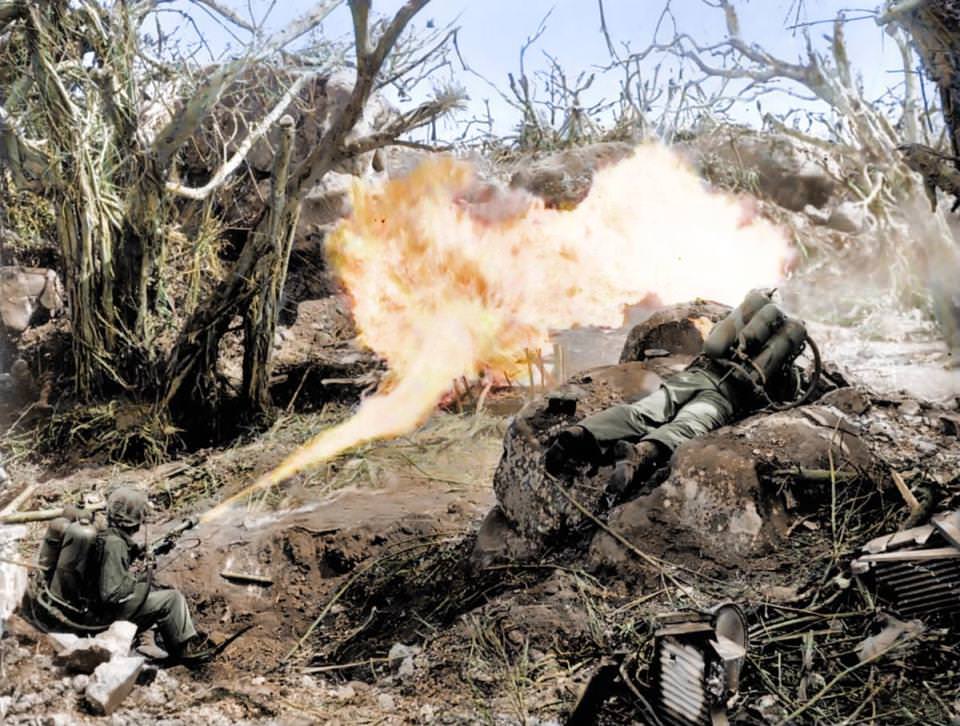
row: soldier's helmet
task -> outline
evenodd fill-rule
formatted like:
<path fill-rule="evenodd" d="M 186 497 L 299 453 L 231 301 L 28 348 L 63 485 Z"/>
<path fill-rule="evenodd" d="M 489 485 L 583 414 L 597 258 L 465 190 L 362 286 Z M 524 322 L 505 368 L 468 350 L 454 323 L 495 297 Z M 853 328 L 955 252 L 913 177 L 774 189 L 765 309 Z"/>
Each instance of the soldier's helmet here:
<path fill-rule="evenodd" d="M 120 487 L 110 495 L 107 505 L 107 516 L 110 523 L 122 527 L 138 527 L 144 520 L 148 505 L 147 495 L 143 492 L 129 487 Z"/>

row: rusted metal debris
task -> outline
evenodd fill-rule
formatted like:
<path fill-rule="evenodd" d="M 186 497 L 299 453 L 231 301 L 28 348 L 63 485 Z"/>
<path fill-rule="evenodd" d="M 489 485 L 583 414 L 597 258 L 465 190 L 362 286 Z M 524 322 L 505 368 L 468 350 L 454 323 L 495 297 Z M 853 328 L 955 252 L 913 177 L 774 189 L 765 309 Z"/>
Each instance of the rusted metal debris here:
<path fill-rule="evenodd" d="M 960 611 L 960 510 L 935 515 L 929 524 L 873 539 L 863 547 L 864 554 L 851 563 L 851 571 L 859 577 L 870 580 L 875 584 L 880 602 L 902 617 L 911 618 L 928 618 L 956 616 Z"/>
<path fill-rule="evenodd" d="M 707 613 L 682 613 L 661 618 L 661 625 L 655 633 L 655 654 L 653 666 L 653 679 L 659 718 L 666 724 L 693 726 L 727 724 L 727 704 L 738 691 L 740 674 L 746 657 L 748 642 L 746 618 L 740 608 L 732 604 L 725 604 Z"/>

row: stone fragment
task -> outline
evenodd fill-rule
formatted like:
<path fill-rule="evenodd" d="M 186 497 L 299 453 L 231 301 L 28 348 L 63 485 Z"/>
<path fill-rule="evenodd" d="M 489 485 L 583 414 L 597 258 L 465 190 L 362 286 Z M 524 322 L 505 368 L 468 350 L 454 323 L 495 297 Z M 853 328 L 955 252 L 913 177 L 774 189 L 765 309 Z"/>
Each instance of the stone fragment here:
<path fill-rule="evenodd" d="M 100 715 L 109 715 L 115 711 L 132 690 L 146 659 L 136 656 L 114 657 L 109 663 L 104 663 L 97 667 L 85 692 L 85 697 L 94 712 Z"/>
<path fill-rule="evenodd" d="M 414 650 L 411 647 L 401 643 L 395 643 L 390 649 L 388 653 L 388 660 L 392 666 L 397 667 L 406 659 L 410 657 L 414 654 Z"/>
<path fill-rule="evenodd" d="M 415 671 L 415 666 L 413 657 L 407 657 L 402 662 L 397 672 L 399 677 L 404 680 L 412 678 Z"/>
<path fill-rule="evenodd" d="M 64 668 L 70 672 L 86 674 L 93 673 L 100 665 L 109 661 L 112 655 L 111 651 L 95 639 L 89 638 L 81 638 L 75 635 L 67 633 L 49 633 L 48 638 L 55 651 L 54 664 Z"/>
<path fill-rule="evenodd" d="M 125 621 L 116 621 L 107 630 L 96 637 L 95 640 L 116 656 L 124 657 L 129 655 L 137 632 L 137 626 L 131 622 Z"/>
<path fill-rule="evenodd" d="M 93 638 L 81 638 L 71 633 L 52 633 L 47 636 L 55 651 L 54 663 L 74 673 L 90 674 L 101 664 L 108 661 L 113 657 L 123 657 L 129 655 L 137 628 L 132 622 L 117 621 L 106 631 Z"/>
<path fill-rule="evenodd" d="M 391 711 L 395 710 L 395 699 L 389 694 L 385 693 L 381 693 L 377 700 L 379 708 L 384 711 Z"/>

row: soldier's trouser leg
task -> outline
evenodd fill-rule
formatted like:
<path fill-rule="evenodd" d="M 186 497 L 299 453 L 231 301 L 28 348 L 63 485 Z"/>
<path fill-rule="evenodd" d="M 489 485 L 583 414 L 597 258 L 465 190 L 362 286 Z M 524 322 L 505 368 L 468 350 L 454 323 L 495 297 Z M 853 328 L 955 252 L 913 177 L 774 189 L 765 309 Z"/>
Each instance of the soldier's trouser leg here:
<path fill-rule="evenodd" d="M 646 435 L 656 423 L 651 420 L 651 410 L 665 410 L 668 404 L 667 395 L 662 388 L 635 404 L 619 404 L 599 412 L 580 421 L 579 424 L 588 430 L 600 443 L 624 439 L 638 439 Z M 660 415 L 659 421 L 667 420 Z"/>
<path fill-rule="evenodd" d="M 682 407 L 671 421 L 653 429 L 643 439 L 657 442 L 671 452 L 682 443 L 720 427 L 732 420 L 734 413 L 733 407 L 724 395 L 714 390 L 707 390 L 699 393 Z"/>
<path fill-rule="evenodd" d="M 732 416 L 732 408 L 723 395 L 718 391 L 712 378 L 702 371 L 692 369 L 669 377 L 658 390 L 631 404 L 625 404 L 614 406 L 584 419 L 578 423 L 591 432 L 598 441 L 606 442 L 624 439 L 639 440 L 646 438 L 656 429 L 674 420 L 686 405 L 692 402 L 702 394 L 709 393 L 708 399 L 718 411 L 722 409 L 727 411 L 726 417 Z M 698 406 L 691 412 L 692 418 L 696 419 L 703 415 L 710 417 L 707 411 Z M 683 430 L 683 422 L 675 429 L 678 433 Z M 674 440 L 675 436 L 666 436 L 667 441 Z M 710 427 L 715 428 L 723 423 L 718 423 Z M 667 447 L 672 451 L 675 444 Z"/>
<path fill-rule="evenodd" d="M 126 615 L 143 631 L 155 625 L 162 638 L 166 649 L 181 645 L 197 634 L 196 633 L 185 598 L 179 591 L 173 589 L 151 590 L 139 612 Z"/>

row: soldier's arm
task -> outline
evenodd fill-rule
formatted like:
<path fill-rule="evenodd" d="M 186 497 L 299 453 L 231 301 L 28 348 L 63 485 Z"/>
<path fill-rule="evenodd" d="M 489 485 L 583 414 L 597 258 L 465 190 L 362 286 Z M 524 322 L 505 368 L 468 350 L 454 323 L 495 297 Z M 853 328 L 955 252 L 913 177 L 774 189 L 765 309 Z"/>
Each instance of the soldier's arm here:
<path fill-rule="evenodd" d="M 99 592 L 101 600 L 104 604 L 115 605 L 120 605 L 132 596 L 138 580 L 130 574 L 126 567 L 125 560 L 127 546 L 121 539 L 115 536 L 108 536 L 104 539 L 99 576 Z"/>

